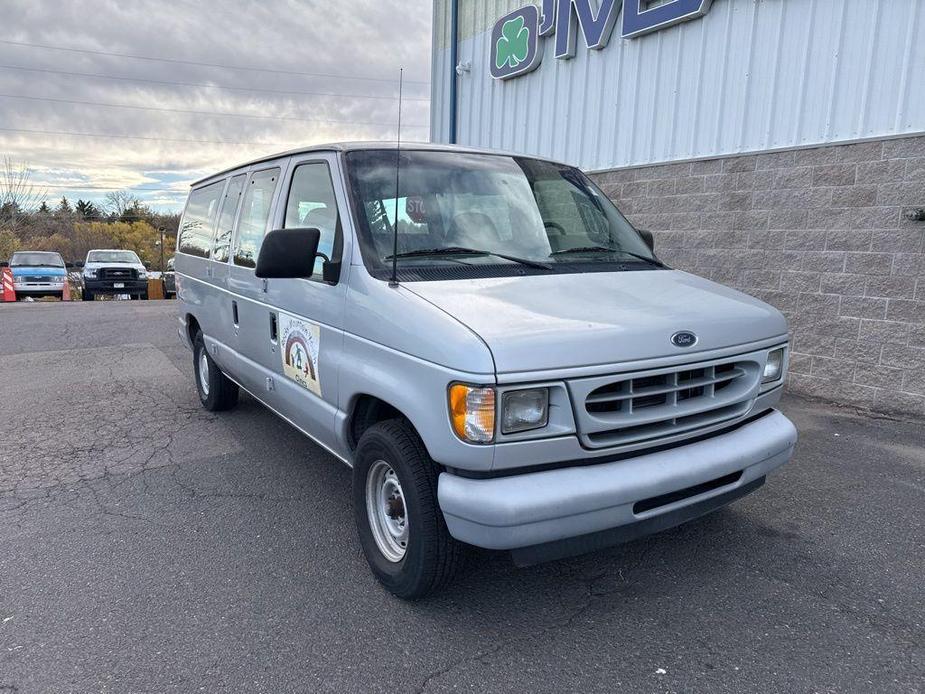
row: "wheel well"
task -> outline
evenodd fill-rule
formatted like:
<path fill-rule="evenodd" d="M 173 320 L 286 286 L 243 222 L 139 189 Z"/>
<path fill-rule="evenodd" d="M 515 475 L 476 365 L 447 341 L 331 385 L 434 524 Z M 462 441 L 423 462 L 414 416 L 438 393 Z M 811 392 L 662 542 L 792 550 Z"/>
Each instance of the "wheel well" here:
<path fill-rule="evenodd" d="M 198 322 L 196 318 L 190 314 L 186 315 L 187 331 L 190 343 L 193 344 L 197 333 L 200 332 L 200 327 Z"/>
<path fill-rule="evenodd" d="M 363 433 L 372 426 L 382 421 L 397 418 L 406 418 L 401 411 L 379 398 L 369 395 L 361 395 L 357 400 L 353 408 L 348 425 L 348 437 L 351 450 L 355 450 L 358 443 Z"/>

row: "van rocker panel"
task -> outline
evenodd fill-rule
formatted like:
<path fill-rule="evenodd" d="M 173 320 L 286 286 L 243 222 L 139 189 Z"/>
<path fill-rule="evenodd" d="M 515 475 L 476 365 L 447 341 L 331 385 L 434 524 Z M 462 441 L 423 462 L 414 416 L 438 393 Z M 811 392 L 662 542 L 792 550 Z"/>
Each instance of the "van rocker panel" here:
<path fill-rule="evenodd" d="M 438 497 L 450 534 L 458 540 L 488 549 L 510 550 L 573 538 L 648 520 L 749 485 L 790 460 L 797 440 L 796 427 L 782 414 L 774 409 L 767 415 L 725 434 L 687 445 L 615 462 L 558 469 L 491 479 L 470 479 L 444 472 L 439 476 Z M 733 483 L 640 513 L 634 513 L 634 505 L 639 502 L 693 487 L 740 472 L 741 476 Z"/>

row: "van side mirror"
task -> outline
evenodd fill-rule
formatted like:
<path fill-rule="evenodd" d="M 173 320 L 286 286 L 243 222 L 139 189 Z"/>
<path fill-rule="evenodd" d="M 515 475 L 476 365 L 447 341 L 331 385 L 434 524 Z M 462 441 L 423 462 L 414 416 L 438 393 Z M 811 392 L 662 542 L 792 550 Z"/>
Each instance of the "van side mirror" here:
<path fill-rule="evenodd" d="M 655 248 L 654 236 L 651 231 L 645 230 L 637 230 L 637 231 L 646 243 L 650 250 L 654 252 Z"/>
<path fill-rule="evenodd" d="M 294 229 L 283 229 L 271 231 L 264 239 L 258 257 L 255 272 L 257 278 L 276 278 L 283 279 L 308 278 L 312 276 L 320 240 L 320 230 L 316 228 L 298 228 Z"/>
<path fill-rule="evenodd" d="M 75 263 L 74 262 L 74 267 L 80 269 L 84 268 L 85 264 L 83 261 L 79 261 Z"/>

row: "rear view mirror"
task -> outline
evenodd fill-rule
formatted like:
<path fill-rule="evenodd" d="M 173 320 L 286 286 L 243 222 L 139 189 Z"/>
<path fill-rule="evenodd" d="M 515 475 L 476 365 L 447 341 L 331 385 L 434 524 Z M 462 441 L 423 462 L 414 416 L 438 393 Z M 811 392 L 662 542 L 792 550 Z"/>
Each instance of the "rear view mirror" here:
<path fill-rule="evenodd" d="M 637 230 L 637 231 L 646 243 L 650 250 L 654 252 L 655 248 L 654 237 L 651 231 L 645 230 Z"/>
<path fill-rule="evenodd" d="M 258 256 L 255 273 L 257 278 L 277 278 L 281 279 L 308 278 L 312 276 L 320 238 L 320 230 L 316 228 L 276 229 L 265 236 Z"/>

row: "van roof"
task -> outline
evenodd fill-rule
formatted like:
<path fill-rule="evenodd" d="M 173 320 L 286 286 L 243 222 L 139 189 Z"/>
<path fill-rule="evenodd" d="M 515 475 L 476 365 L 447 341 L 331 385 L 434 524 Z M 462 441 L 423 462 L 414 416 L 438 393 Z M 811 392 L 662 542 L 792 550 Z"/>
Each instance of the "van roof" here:
<path fill-rule="evenodd" d="M 396 149 L 399 144 L 394 141 L 363 141 L 359 142 L 343 142 L 323 144 L 298 148 L 257 158 L 228 168 L 200 179 L 190 185 L 195 187 L 226 175 L 234 171 L 264 162 L 311 152 L 345 152 L 367 150 Z M 442 151 L 466 153 L 476 153 L 537 158 L 532 156 L 504 151 L 464 147 L 465 146 L 414 142 L 401 142 L 401 149 L 411 151 Z"/>

